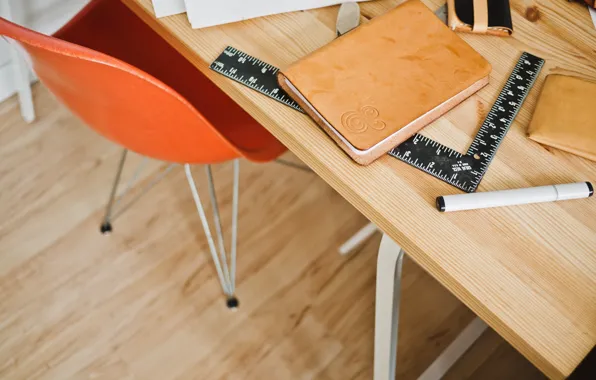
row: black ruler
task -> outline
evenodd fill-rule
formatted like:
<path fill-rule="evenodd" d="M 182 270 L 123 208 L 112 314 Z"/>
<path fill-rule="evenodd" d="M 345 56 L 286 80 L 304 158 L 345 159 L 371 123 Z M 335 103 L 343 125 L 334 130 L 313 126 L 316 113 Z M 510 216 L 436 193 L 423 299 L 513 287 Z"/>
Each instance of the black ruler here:
<path fill-rule="evenodd" d="M 544 64 L 544 60 L 524 51 L 521 56 L 466 153 L 462 154 L 446 146 L 419 134 L 414 135 L 403 143 L 391 150 L 389 154 L 454 186 L 467 192 L 475 192 L 505 136 Z M 288 96 L 278 85 L 276 75 L 279 69 L 270 65 L 232 47 L 227 47 L 224 51 L 209 67 L 214 70 L 236 81 L 256 90 L 297 110 L 303 112 L 299 105 Z"/>
<path fill-rule="evenodd" d="M 419 134 L 415 135 L 389 152 L 393 156 L 467 192 L 474 192 L 477 188 L 486 171 L 536 79 L 544 63 L 543 59 L 524 52 L 519 59 L 506 83 L 484 121 L 465 155 Z"/>
<path fill-rule="evenodd" d="M 210 66 L 211 69 L 225 76 L 268 96 L 286 105 L 304 113 L 300 106 L 279 87 L 277 80 L 277 73 L 279 69 L 228 45 L 224 51 Z"/>

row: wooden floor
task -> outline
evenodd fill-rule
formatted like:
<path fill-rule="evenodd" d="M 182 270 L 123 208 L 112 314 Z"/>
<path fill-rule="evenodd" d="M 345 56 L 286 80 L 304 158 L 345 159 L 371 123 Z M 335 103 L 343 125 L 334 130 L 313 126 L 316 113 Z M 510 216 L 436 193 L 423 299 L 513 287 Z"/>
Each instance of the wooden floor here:
<path fill-rule="evenodd" d="M 149 193 L 116 220 L 112 236 L 101 236 L 97 230 L 121 150 L 95 134 L 54 100 L 45 88 L 37 84 L 34 90 L 38 120 L 29 126 L 21 121 L 15 98 L 0 104 L 0 320 L 0 379 L 157 379 L 372 379 L 375 263 L 380 236 L 376 236 L 350 257 L 340 257 L 335 249 L 367 221 L 316 175 L 274 164 L 258 165 L 242 162 L 239 237 L 238 291 L 241 307 L 234 313 L 226 309 L 195 208 L 181 168 L 177 167 Z M 404 266 L 402 308 L 399 337 L 398 379 L 415 379 L 472 318 L 470 311 L 408 259 Z M 448 379 L 542 379 L 542 375 L 494 332 L 488 331 L 448 374 Z M 224 226 L 229 226 L 231 165 L 217 165 L 215 172 Z M 138 190 L 166 166 L 160 162 L 150 162 L 133 186 Z M 131 177 L 139 157 L 132 156 L 123 177 Z M 195 167 L 201 193 L 205 196 L 203 168 Z"/>

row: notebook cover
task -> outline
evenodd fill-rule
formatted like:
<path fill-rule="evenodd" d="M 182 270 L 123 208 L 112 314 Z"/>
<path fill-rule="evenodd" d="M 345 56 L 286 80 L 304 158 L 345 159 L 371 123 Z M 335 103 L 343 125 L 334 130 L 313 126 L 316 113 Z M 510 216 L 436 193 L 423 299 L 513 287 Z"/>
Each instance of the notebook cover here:
<path fill-rule="evenodd" d="M 596 98 L 596 82 L 590 81 L 575 77 L 555 74 L 550 74 L 546 78 L 531 121 L 528 130 L 529 137 L 538 142 L 596 161 L 596 108 L 594 107 Z"/>
<path fill-rule="evenodd" d="M 410 0 L 346 34 L 300 60 L 281 72 L 278 78 L 280 84 L 351 157 L 361 164 L 367 164 L 403 141 L 487 84 L 491 66 L 486 60 L 445 25 L 419 0 Z"/>

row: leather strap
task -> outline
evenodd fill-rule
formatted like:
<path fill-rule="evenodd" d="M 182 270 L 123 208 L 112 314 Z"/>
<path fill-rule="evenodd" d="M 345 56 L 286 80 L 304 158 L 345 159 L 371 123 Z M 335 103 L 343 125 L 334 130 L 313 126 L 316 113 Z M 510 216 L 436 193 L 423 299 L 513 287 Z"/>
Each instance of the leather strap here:
<path fill-rule="evenodd" d="M 480 33 L 486 33 L 488 26 L 488 0 L 474 0 L 473 3 L 474 19 L 473 32 Z"/>

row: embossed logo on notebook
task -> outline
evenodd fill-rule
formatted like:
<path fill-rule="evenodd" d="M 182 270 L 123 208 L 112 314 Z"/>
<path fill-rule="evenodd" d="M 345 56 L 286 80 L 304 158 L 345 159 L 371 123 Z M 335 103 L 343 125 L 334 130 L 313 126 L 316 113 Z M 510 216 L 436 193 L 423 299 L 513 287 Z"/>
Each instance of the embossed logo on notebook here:
<path fill-rule="evenodd" d="M 342 125 L 351 132 L 356 133 L 363 133 L 369 128 L 377 130 L 383 130 L 386 126 L 385 122 L 379 118 L 379 111 L 374 107 L 366 105 L 362 107 L 357 111 L 352 111 L 344 113 L 341 117 Z"/>

